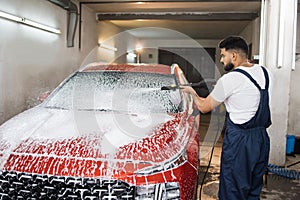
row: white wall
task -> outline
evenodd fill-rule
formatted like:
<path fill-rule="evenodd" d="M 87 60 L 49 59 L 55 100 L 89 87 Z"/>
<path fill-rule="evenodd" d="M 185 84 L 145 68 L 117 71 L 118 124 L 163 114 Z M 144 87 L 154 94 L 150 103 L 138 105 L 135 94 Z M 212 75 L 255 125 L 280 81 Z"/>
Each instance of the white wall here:
<path fill-rule="evenodd" d="M 292 49 L 293 45 L 293 18 L 295 10 L 293 6 L 294 0 L 269 0 L 271 1 L 266 1 L 268 10 L 268 18 L 266 18 L 267 28 L 265 35 L 266 40 L 265 65 L 271 70 L 273 77 L 273 88 L 271 96 L 271 115 L 273 124 L 271 126 L 268 131 L 269 133 L 271 143 L 270 162 L 277 165 L 284 165 L 286 158 L 286 136 L 288 133 L 288 124 L 290 113 L 293 112 L 291 105 L 291 89 L 295 82 L 292 82 L 291 77 L 292 73 L 291 69 L 292 65 L 293 53 Z M 280 24 L 280 15 L 285 16 Z M 279 38 L 283 39 L 281 44 Z M 280 62 L 280 57 L 282 58 L 282 62 Z"/>
<path fill-rule="evenodd" d="M 247 42 L 249 44 L 253 43 L 252 42 L 252 35 L 254 27 L 253 26 L 253 22 L 250 22 L 244 29 L 241 33 L 238 34 L 238 35 L 243 37 Z"/>
<path fill-rule="evenodd" d="M 66 42 L 67 24 L 67 11 L 45 0 L 15 0 L 11 1 L 5 0 L 0 0 L 0 10 L 9 13 L 25 17 L 34 21 L 58 28 L 63 32 L 59 35 L 50 33 L 10 21 L 0 18 L 0 124 L 13 116 L 37 103 L 37 96 L 42 92 L 53 89 L 66 77 L 81 66 L 95 60 L 110 61 L 111 56 L 100 51 L 97 45 L 99 38 L 99 34 L 103 35 L 103 40 L 118 32 L 123 31 L 111 24 L 103 24 L 96 21 L 95 13 L 84 5 L 82 8 L 82 26 L 81 49 L 79 49 L 78 26 L 75 36 L 75 46 L 71 48 L 67 48 Z"/>
<path fill-rule="evenodd" d="M 1 112 L 0 119 L 0 123 L 30 106 L 34 103 L 36 98 L 41 91 L 52 88 L 77 66 L 79 59 L 79 53 L 78 48 L 66 49 L 66 34 L 67 12 L 46 1 L 32 0 L 20 0 L 8 1 L 2 0 L 0 8 L 3 11 L 30 19 L 50 26 L 60 28 L 63 34 L 59 35 L 50 33 L 0 18 L 0 66 L 1 72 L 0 76 L 1 86 L 0 108 Z"/>
<path fill-rule="evenodd" d="M 293 135 L 300 136 L 300 95 L 299 91 L 300 71 L 300 55 L 296 55 L 296 63 L 295 70 L 291 72 L 291 76 L 290 95 L 290 101 L 289 114 L 288 129 L 288 133 Z M 300 16 L 298 12 L 297 25 L 297 35 L 296 52 L 300 54 Z M 288 85 L 284 86 L 282 87 L 288 87 Z"/>
<path fill-rule="evenodd" d="M 260 29 L 260 17 L 258 17 L 247 25 L 244 29 L 239 35 L 243 37 L 248 43 L 248 44 L 252 44 L 252 52 L 249 52 L 253 55 L 251 56 L 260 54 L 259 53 L 259 47 Z"/>

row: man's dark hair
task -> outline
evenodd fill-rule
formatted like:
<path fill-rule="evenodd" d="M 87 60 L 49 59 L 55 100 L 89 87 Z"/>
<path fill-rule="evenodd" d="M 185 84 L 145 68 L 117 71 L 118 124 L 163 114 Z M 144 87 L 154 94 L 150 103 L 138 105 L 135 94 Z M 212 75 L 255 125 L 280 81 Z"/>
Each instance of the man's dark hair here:
<path fill-rule="evenodd" d="M 239 51 L 240 50 L 248 56 L 248 52 L 249 52 L 248 46 L 246 42 L 242 37 L 236 36 L 230 36 L 222 40 L 219 44 L 219 48 L 225 48 L 226 51 L 231 50 L 235 50 Z"/>

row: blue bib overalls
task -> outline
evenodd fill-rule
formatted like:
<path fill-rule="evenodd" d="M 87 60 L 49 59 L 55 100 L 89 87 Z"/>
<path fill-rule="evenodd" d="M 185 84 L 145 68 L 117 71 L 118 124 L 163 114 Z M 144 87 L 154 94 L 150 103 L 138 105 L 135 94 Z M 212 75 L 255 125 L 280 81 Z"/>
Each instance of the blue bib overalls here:
<path fill-rule="evenodd" d="M 268 164 L 270 144 L 268 135 L 265 129 L 271 125 L 268 90 L 269 84 L 269 79 L 267 71 L 262 67 L 266 81 L 265 89 L 262 89 L 252 77 L 245 70 L 237 69 L 232 71 L 242 73 L 247 76 L 260 91 L 260 100 L 257 112 L 249 121 L 243 124 L 234 124 L 227 114 L 226 131 L 222 148 L 221 165 L 220 179 L 219 198 L 221 200 L 256 200 L 260 199 L 260 194 L 263 184 L 263 176 L 267 169 Z"/>

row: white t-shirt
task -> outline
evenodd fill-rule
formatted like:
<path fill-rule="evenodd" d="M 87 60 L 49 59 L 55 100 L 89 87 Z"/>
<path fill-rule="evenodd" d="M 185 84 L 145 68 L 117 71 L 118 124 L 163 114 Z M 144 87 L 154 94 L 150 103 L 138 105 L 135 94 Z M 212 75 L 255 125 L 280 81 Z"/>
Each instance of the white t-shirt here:
<path fill-rule="evenodd" d="M 260 95 L 259 91 L 255 85 L 251 81 L 248 77 L 243 74 L 239 72 L 231 72 L 222 76 L 218 81 L 210 95 L 215 100 L 219 102 L 224 102 L 228 113 L 232 121 L 237 124 L 241 124 L 246 122 L 250 120 L 255 114 L 258 108 L 259 103 L 260 99 Z M 259 65 L 256 64 L 252 67 L 247 67 L 239 66 L 238 68 L 248 72 L 259 85 L 263 90 L 265 87 L 265 79 L 263 71 Z M 271 77 L 269 72 L 267 69 L 269 76 L 269 92 L 271 89 Z M 270 91 L 269 94 L 270 97 Z"/>

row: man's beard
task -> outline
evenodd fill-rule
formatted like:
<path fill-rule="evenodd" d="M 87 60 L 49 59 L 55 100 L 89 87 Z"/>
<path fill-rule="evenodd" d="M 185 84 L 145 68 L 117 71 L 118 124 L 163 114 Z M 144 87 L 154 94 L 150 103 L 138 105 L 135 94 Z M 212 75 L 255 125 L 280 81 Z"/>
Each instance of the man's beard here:
<path fill-rule="evenodd" d="M 226 65 L 224 65 L 224 70 L 227 71 L 231 71 L 234 67 L 234 66 L 231 62 Z"/>

